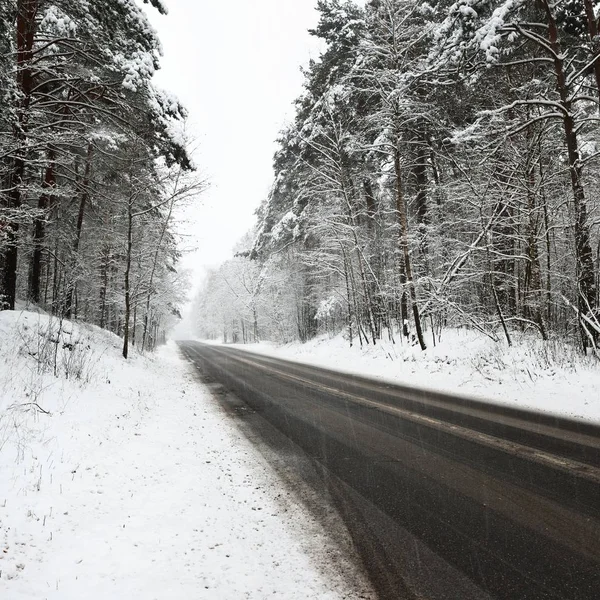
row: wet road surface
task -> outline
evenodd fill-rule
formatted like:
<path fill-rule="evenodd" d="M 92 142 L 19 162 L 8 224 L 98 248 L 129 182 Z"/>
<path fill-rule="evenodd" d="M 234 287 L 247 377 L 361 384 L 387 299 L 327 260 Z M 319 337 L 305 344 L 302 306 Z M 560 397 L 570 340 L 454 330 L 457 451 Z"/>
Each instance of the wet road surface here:
<path fill-rule="evenodd" d="M 493 598 L 509 600 L 543 599 L 592 600 L 600 599 L 600 427 L 395 385 L 219 346 L 180 342 L 181 353 L 197 367 L 203 380 L 222 386 L 238 414 L 250 413 L 257 422 L 264 419 L 305 452 L 317 468 L 346 524 L 379 596 L 392 599 L 462 600 Z"/>

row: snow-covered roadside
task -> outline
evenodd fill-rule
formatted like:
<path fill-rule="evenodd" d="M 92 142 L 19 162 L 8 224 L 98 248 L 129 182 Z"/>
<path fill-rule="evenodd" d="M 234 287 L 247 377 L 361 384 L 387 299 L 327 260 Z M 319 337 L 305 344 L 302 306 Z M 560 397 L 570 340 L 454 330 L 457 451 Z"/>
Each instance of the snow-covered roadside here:
<path fill-rule="evenodd" d="M 258 344 L 232 345 L 241 349 L 351 373 L 375 377 L 412 386 L 458 394 L 525 409 L 534 410 L 600 423 L 600 365 L 596 359 L 583 357 L 562 343 L 515 337 L 516 344 L 510 349 L 502 342 L 496 343 L 474 331 L 464 330 L 446 330 L 441 340 L 436 340 L 436 347 L 427 339 L 430 346 L 425 352 L 400 340 L 394 344 L 384 341 L 361 347 L 357 343 L 351 348 L 342 335 L 331 338 L 322 336 L 303 344 L 295 343 L 279 346 L 266 342 Z"/>
<path fill-rule="evenodd" d="M 24 313 L 0 313 L 0 599 L 184 599 L 340 598 L 370 597 L 367 584 L 358 584 L 351 565 L 339 558 L 336 569 L 327 570 L 331 555 L 336 553 L 314 518 L 282 488 L 277 476 L 196 380 L 189 365 L 180 359 L 174 344 L 164 348 L 151 360 L 136 355 L 126 364 L 119 356 L 119 339 L 96 328 L 65 323 L 68 333 L 57 336 L 66 358 L 79 346 L 94 359 L 83 370 L 88 383 L 37 372 L 32 350 L 40 328 L 48 327 L 48 317 Z"/>

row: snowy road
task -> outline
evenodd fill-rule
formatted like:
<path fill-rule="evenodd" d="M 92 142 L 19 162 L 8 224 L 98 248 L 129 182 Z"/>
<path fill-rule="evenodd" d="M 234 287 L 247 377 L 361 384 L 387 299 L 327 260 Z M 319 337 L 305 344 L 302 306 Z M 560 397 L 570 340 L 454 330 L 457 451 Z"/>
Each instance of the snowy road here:
<path fill-rule="evenodd" d="M 220 394 L 223 405 L 239 403 L 231 409 L 259 432 L 265 419 L 292 440 L 320 466 L 382 598 L 467 599 L 471 598 L 532 599 L 551 598 L 596 599 L 600 583 L 600 430 L 594 426 L 428 393 L 404 388 L 228 348 L 189 342 L 179 344 L 184 356 L 198 367 L 204 382 L 217 382 L 232 394 Z"/>

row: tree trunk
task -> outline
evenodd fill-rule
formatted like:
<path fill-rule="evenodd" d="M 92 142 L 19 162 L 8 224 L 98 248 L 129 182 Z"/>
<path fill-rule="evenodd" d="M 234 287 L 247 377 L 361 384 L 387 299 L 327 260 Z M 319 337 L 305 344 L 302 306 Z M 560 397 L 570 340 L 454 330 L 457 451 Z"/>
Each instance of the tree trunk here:
<path fill-rule="evenodd" d="M 508 346 L 512 346 L 512 342 L 504 316 L 502 309 L 495 282 L 494 269 L 494 265 L 491 256 L 490 248 L 492 247 L 491 233 L 488 233 L 487 240 L 488 241 L 486 249 L 488 268 L 488 272 L 490 285 L 494 302 L 494 306 L 498 315 Z"/>
<path fill-rule="evenodd" d="M 258 319 L 256 306 L 253 305 L 252 309 L 253 317 L 253 327 L 254 343 L 255 343 L 259 342 L 259 338 Z"/>
<path fill-rule="evenodd" d="M 28 299 L 35 304 L 40 304 L 40 285 L 45 235 L 46 212 L 50 204 L 51 192 L 56 182 L 54 161 L 55 157 L 53 150 L 48 151 L 48 161 L 42 186 L 44 190 L 38 201 L 38 210 L 44 214 L 37 217 L 34 222 L 33 241 L 34 248 L 31 260 Z"/>
<path fill-rule="evenodd" d="M 382 300 L 383 296 L 381 292 L 382 266 L 381 228 L 378 220 L 378 213 L 377 204 L 371 181 L 368 179 L 364 179 L 364 187 L 366 200 L 367 216 L 367 228 L 370 244 L 370 252 L 368 257 L 370 265 L 369 276 L 369 293 L 372 304 L 372 313 L 375 319 L 377 337 L 380 338 L 382 333 L 382 329 L 389 320 L 388 309 Z"/>
<path fill-rule="evenodd" d="M 425 258 L 426 263 L 428 263 L 428 233 L 427 229 L 429 224 L 428 203 L 427 154 L 425 143 L 422 139 L 417 141 L 416 160 L 413 170 L 416 190 L 416 200 L 417 220 L 419 231 L 419 236 L 420 248 Z"/>
<path fill-rule="evenodd" d="M 88 143 L 85 167 L 79 206 L 75 237 L 72 250 L 73 254 L 71 260 L 70 271 L 68 274 L 69 280 L 66 294 L 64 315 L 66 319 L 70 319 L 72 314 L 72 308 L 74 303 L 76 287 L 76 274 L 79 250 L 86 205 L 89 199 L 89 187 L 90 183 L 93 148 L 92 144 Z"/>
<path fill-rule="evenodd" d="M 104 329 L 107 326 L 106 309 L 106 297 L 108 285 L 109 273 L 110 249 L 110 245 L 105 244 L 103 249 L 100 266 L 100 288 L 99 292 L 100 300 L 100 311 L 99 326 Z"/>
<path fill-rule="evenodd" d="M 58 300 L 60 280 L 59 269 L 59 262 L 58 258 L 59 248 L 59 242 L 57 237 L 55 244 L 54 251 L 53 271 L 52 292 L 52 314 L 55 315 L 59 314 Z"/>
<path fill-rule="evenodd" d="M 527 222 L 527 261 L 525 271 L 524 294 L 524 305 L 526 318 L 531 318 L 538 326 L 543 340 L 547 340 L 546 328 L 544 323 L 542 307 L 542 279 L 538 243 L 538 226 L 536 192 L 536 161 L 538 157 L 536 151 L 537 146 L 533 137 L 533 130 L 531 125 L 526 131 L 527 149 L 526 172 L 527 198 L 528 217 Z"/>
<path fill-rule="evenodd" d="M 123 345 L 123 358 L 128 359 L 129 341 L 129 326 L 131 310 L 130 285 L 130 279 L 131 263 L 133 242 L 132 238 L 133 220 L 133 198 L 130 197 L 127 204 L 127 242 L 126 265 L 124 282 L 125 300 L 125 305 Z"/>
<path fill-rule="evenodd" d="M 575 241 L 576 275 L 578 299 L 578 307 L 581 315 L 595 311 L 596 296 L 594 274 L 593 258 L 587 214 L 586 200 L 582 180 L 582 167 L 579 152 L 577 134 L 572 112 L 572 107 L 561 49 L 558 40 L 558 29 L 549 4 L 548 0 L 542 0 L 547 18 L 549 43 L 553 51 L 553 60 L 558 92 L 564 111 L 562 120 L 566 141 L 574 209 L 575 213 Z M 587 349 L 587 338 L 580 319 L 580 326 L 583 348 Z M 597 343 L 598 334 L 594 331 L 593 335 L 594 343 Z"/>
<path fill-rule="evenodd" d="M 598 35 L 599 33 L 598 28 L 598 24 L 596 19 L 592 0 L 583 0 L 585 9 L 588 31 L 592 45 L 592 51 L 595 55 L 594 70 L 594 74 L 596 81 L 597 91 L 600 101 L 600 51 Z"/>
<path fill-rule="evenodd" d="M 35 34 L 38 0 L 18 0 L 16 24 L 17 28 L 16 69 L 17 86 L 21 95 L 17 111 L 17 122 L 14 129 L 14 134 L 16 149 L 11 172 L 8 178 L 8 194 L 6 195 L 5 206 L 11 212 L 19 209 L 22 204 L 22 186 L 24 182 L 26 162 L 26 148 L 28 121 L 28 115 L 33 85 L 33 74 L 31 66 Z M 11 310 L 15 309 L 18 259 L 18 238 L 19 224 L 17 218 L 11 217 L 5 225 L 6 237 L 0 295 L 0 309 L 7 308 Z"/>
<path fill-rule="evenodd" d="M 551 251 L 552 247 L 550 233 L 551 235 L 550 222 L 548 208 L 548 200 L 545 191 L 545 187 L 542 182 L 541 188 L 544 223 L 545 235 L 546 265 L 546 318 L 551 327 L 553 317 L 552 310 L 552 262 Z M 539 162 L 539 171 L 540 181 L 543 182 L 544 178 L 544 172 L 541 159 Z"/>
<path fill-rule="evenodd" d="M 135 347 L 136 341 L 136 337 L 137 315 L 137 302 L 134 307 L 133 314 L 133 325 L 131 339 L 131 345 Z"/>
<path fill-rule="evenodd" d="M 154 254 L 152 267 L 148 287 L 148 293 L 146 299 L 146 303 L 143 324 L 141 351 L 144 352 L 146 346 L 146 342 L 148 326 L 148 315 L 150 311 L 150 306 L 153 290 L 153 284 L 160 250 L 171 218 L 175 200 L 175 198 L 173 198 L 169 205 L 168 213 L 161 231 L 160 237 Z"/>
<path fill-rule="evenodd" d="M 426 349 L 417 302 L 416 290 L 414 283 L 410 255 L 408 237 L 408 223 L 406 205 L 402 191 L 402 174 L 399 148 L 396 147 L 394 155 L 394 163 L 396 179 L 396 205 L 400 227 L 400 245 L 404 260 L 404 271 L 406 276 L 409 293 L 418 341 L 422 350 Z"/>

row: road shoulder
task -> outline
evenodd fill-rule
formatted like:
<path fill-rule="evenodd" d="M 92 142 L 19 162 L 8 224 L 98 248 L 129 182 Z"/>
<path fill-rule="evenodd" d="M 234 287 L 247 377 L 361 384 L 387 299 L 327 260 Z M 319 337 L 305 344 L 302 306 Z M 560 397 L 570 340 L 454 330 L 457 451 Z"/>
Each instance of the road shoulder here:
<path fill-rule="evenodd" d="M 99 360 L 109 372 L 107 378 L 84 391 L 52 416 L 38 415 L 39 423 L 28 431 L 30 448 L 16 465 L 0 465 L 5 492 L 0 499 L 0 596 L 18 600 L 27 598 L 86 599 L 123 598 L 246 598 L 259 600 L 273 596 L 289 599 L 324 598 L 371 598 L 369 586 L 354 575 L 354 565 L 336 559 L 336 550 L 317 521 L 287 489 L 265 459 L 226 416 L 210 393 L 200 386 L 191 368 L 179 357 L 174 346 L 168 346 L 150 361 L 138 356 L 125 367 L 115 358 Z"/>

